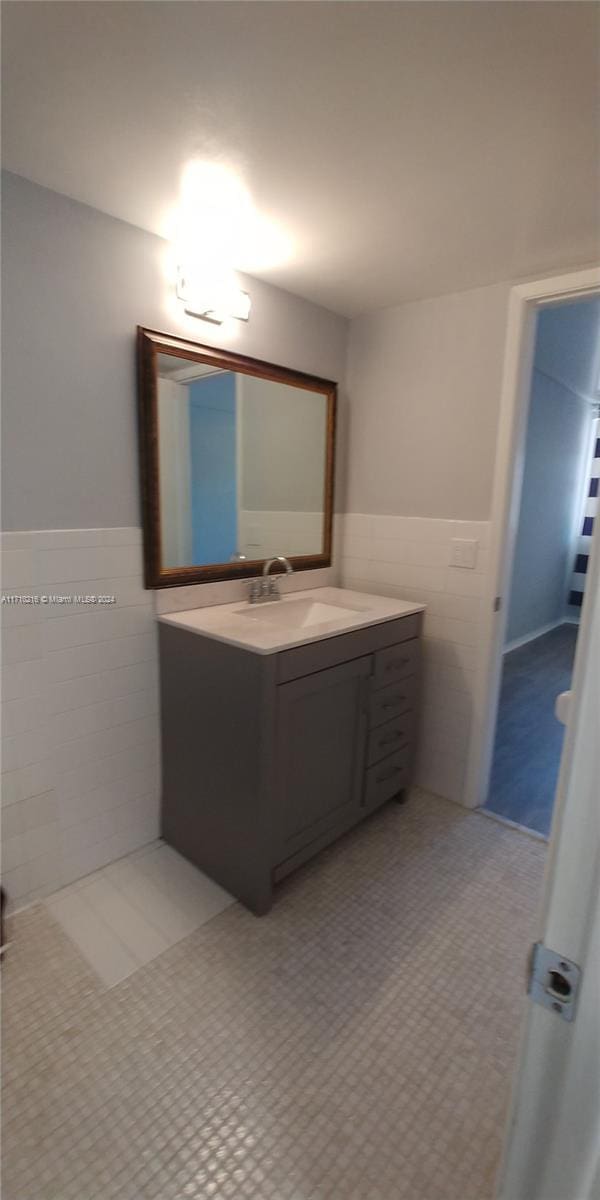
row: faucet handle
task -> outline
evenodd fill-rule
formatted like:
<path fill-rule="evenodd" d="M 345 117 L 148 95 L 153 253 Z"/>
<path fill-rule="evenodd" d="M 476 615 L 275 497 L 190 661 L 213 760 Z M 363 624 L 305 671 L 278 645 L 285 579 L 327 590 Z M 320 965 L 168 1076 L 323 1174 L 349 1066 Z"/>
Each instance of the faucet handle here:
<path fill-rule="evenodd" d="M 255 578 L 250 581 L 249 590 L 249 603 L 256 603 L 263 593 L 263 580 L 260 578 Z"/>

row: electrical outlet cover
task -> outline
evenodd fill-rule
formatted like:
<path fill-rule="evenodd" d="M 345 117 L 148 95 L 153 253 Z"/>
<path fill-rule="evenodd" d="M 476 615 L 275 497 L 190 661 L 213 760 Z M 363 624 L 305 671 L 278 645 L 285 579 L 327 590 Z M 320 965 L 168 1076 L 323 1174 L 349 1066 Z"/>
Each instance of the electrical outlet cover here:
<path fill-rule="evenodd" d="M 450 565 L 465 568 L 474 569 L 477 562 L 478 546 L 479 544 L 477 539 L 465 539 L 453 538 L 451 544 L 451 552 Z"/>

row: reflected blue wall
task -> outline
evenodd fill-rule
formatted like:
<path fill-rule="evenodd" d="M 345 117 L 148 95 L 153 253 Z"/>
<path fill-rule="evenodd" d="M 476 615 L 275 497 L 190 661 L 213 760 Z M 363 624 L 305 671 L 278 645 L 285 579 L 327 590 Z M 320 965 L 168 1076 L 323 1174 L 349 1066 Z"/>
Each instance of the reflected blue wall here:
<path fill-rule="evenodd" d="M 189 387 L 191 474 L 192 538 L 193 562 L 198 563 L 212 563 L 227 562 L 237 548 L 237 486 L 235 377 L 230 372 L 195 380 Z"/>

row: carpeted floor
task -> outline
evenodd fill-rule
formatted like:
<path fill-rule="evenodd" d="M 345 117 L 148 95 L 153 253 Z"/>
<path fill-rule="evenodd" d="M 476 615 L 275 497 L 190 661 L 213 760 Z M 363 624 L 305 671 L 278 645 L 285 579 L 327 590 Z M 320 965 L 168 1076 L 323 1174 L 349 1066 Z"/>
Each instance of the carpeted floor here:
<path fill-rule="evenodd" d="M 390 804 L 280 886 L 272 913 L 259 920 L 235 904 L 108 990 L 41 904 L 10 918 L 11 944 L 2 970 L 4 989 L 3 1200 L 371 1200 L 491 1200 L 525 992 L 525 971 L 546 851 L 545 843 L 444 801 L 416 791 L 404 806 Z"/>
<path fill-rule="evenodd" d="M 546 836 L 550 833 L 553 806 L 565 728 L 554 717 L 554 705 L 557 694 L 570 688 L 578 627 L 567 623 L 504 655 L 502 682 L 490 787 L 485 808 Z"/>

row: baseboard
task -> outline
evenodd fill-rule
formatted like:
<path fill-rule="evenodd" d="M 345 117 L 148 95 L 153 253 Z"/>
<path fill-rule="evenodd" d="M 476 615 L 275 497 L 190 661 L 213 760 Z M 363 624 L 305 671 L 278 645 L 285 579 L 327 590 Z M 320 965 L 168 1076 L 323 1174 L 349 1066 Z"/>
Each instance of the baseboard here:
<path fill-rule="evenodd" d="M 492 810 L 481 806 L 473 811 L 482 816 L 492 820 L 522 834 L 541 842 L 548 843 L 550 838 L 536 830 L 531 829 L 528 827 L 496 813 Z"/>
<path fill-rule="evenodd" d="M 548 633 L 554 629 L 568 622 L 568 618 L 563 617 L 536 629 L 521 637 L 513 640 L 504 646 L 502 653 L 505 654 L 526 644 Z"/>

